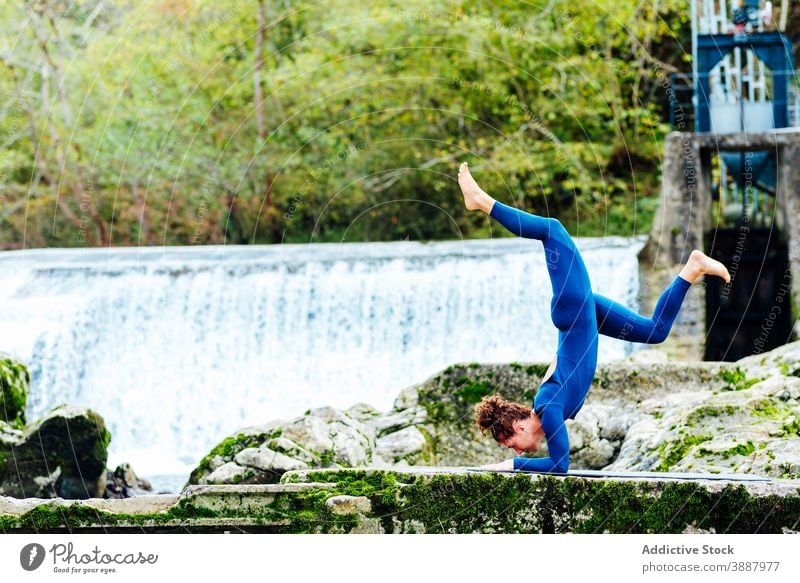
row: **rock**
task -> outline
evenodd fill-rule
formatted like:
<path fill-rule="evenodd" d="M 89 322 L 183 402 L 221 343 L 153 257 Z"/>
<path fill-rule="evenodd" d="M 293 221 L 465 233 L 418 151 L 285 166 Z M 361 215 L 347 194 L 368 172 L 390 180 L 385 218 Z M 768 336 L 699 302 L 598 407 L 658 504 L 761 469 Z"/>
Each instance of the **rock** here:
<path fill-rule="evenodd" d="M 585 424 L 578 422 L 567 420 L 566 423 L 569 437 L 570 453 L 573 454 L 584 447 L 591 442 L 592 434 L 596 434 L 596 425 L 594 431 Z"/>
<path fill-rule="evenodd" d="M 213 470 L 225 464 L 226 463 L 224 459 L 219 455 L 214 455 L 211 459 L 209 463 L 210 469 Z"/>
<path fill-rule="evenodd" d="M 658 455 L 645 453 L 651 451 L 658 447 L 664 437 L 656 419 L 645 417 L 630 427 L 615 461 L 603 469 L 615 470 L 649 471 L 658 460 Z"/>
<path fill-rule="evenodd" d="M 409 426 L 422 424 L 427 421 L 427 413 L 423 406 L 414 406 L 398 412 L 380 416 L 375 418 L 367 423 L 375 428 L 378 437 L 404 428 Z"/>
<path fill-rule="evenodd" d="M 346 467 L 353 467 L 367 465 L 370 457 L 370 453 L 373 448 L 371 440 L 362 433 L 351 427 L 347 426 L 334 424 L 332 436 L 334 453 L 333 460 L 334 462 Z"/>
<path fill-rule="evenodd" d="M 283 454 L 264 447 L 257 448 L 248 448 L 238 453 L 233 460 L 240 466 L 246 466 L 265 471 L 273 471 L 281 473 L 291 470 L 298 469 L 304 469 L 309 467 L 306 463 L 287 456 Z"/>
<path fill-rule="evenodd" d="M 625 438 L 631 426 L 637 422 L 642 418 L 642 414 L 619 412 L 615 415 L 609 415 L 606 421 L 600 425 L 599 437 L 610 440 L 620 440 Z"/>
<path fill-rule="evenodd" d="M 146 480 L 138 478 L 130 465 L 126 463 L 119 465 L 113 472 L 108 470 L 105 497 L 111 499 L 121 499 L 139 495 L 152 494 L 152 485 Z"/>
<path fill-rule="evenodd" d="M 246 448 L 255 448 L 268 444 L 281 437 L 283 430 L 282 425 L 289 422 L 282 420 L 275 420 L 262 425 L 246 427 L 227 437 L 214 447 L 200 462 L 190 475 L 187 484 L 215 484 L 213 476 L 223 476 L 227 481 L 231 468 L 224 469 L 221 473 L 216 473 L 227 464 L 232 463 L 235 456 Z M 262 473 L 266 483 L 273 483 L 277 478 L 274 472 Z M 287 439 L 289 444 L 295 443 Z M 231 483 L 226 481 L 221 483 Z"/>
<path fill-rule="evenodd" d="M 266 483 L 275 483 L 284 472 L 294 469 L 313 467 L 353 467 L 368 464 L 374 447 L 375 429 L 330 406 L 308 410 L 306 415 L 287 421 L 280 421 L 245 429 L 224 440 L 206 456 L 190 475 L 189 484 L 233 483 L 237 480 L 243 480 L 247 483 L 256 483 L 259 477 Z M 252 469 L 258 473 L 246 473 L 241 467 Z M 236 465 L 219 470 L 231 462 Z"/>
<path fill-rule="evenodd" d="M 233 462 L 228 462 L 215 470 L 208 476 L 201 481 L 201 483 L 215 484 L 238 483 L 242 482 L 247 473 L 246 469 Z"/>
<path fill-rule="evenodd" d="M 63 405 L 50 411 L 47 415 L 28 426 L 21 432 L 3 431 L 3 444 L 0 450 L 0 495 L 18 497 L 59 498 L 74 498 L 79 499 L 103 497 L 106 489 L 106 475 L 107 448 L 111 438 L 102 418 L 91 410 L 82 407 Z"/>
<path fill-rule="evenodd" d="M 0 421 L 0 448 L 6 447 L 10 447 L 19 441 L 23 438 L 23 432 L 20 430 L 13 427 L 9 424 L 3 421 Z"/>
<path fill-rule="evenodd" d="M 320 458 L 299 445 L 295 442 L 285 437 L 278 437 L 267 442 L 267 447 L 272 450 L 282 453 L 290 457 L 310 465 L 319 462 Z"/>
<path fill-rule="evenodd" d="M 416 386 L 412 386 L 402 389 L 396 398 L 393 404 L 393 409 L 399 411 L 413 407 L 416 407 L 419 403 L 419 394 Z"/>
<path fill-rule="evenodd" d="M 352 467 L 366 464 L 369 459 L 369 454 L 373 448 L 375 436 L 375 429 L 368 424 L 363 423 L 332 407 L 323 407 L 310 410 L 309 414 L 319 418 L 327 423 L 328 438 L 332 441 L 332 462 L 348 467 Z"/>
<path fill-rule="evenodd" d="M 371 503 L 368 497 L 363 496 L 337 495 L 329 498 L 325 501 L 325 505 L 330 509 L 333 514 L 340 515 L 348 515 L 371 512 Z"/>
<path fill-rule="evenodd" d="M 304 445 L 302 446 L 318 455 L 322 455 L 328 453 L 333 453 L 333 442 L 329 435 L 329 429 L 327 423 L 318 417 L 308 415 L 297 418 L 283 427 L 283 435 L 288 438 Z"/>
<path fill-rule="evenodd" d="M 336 422 L 358 429 L 363 425 L 358 420 L 354 419 L 343 412 L 329 406 L 328 406 L 311 409 L 308 414 L 314 417 L 316 417 L 330 424 Z"/>
<path fill-rule="evenodd" d="M 25 410 L 30 380 L 30 374 L 25 364 L 8 354 L 0 352 L 0 421 L 7 422 L 12 428 L 21 429 L 25 424 Z"/>
<path fill-rule="evenodd" d="M 367 422 L 373 418 L 381 415 L 381 412 L 370 405 L 362 402 L 359 402 L 347 409 L 346 412 L 349 416 L 363 423 Z"/>
<path fill-rule="evenodd" d="M 584 448 L 579 452 L 579 456 L 576 461 L 580 460 L 580 466 L 589 469 L 601 469 L 607 466 L 613 459 L 617 449 L 606 439 L 600 439 L 589 444 L 589 446 Z"/>
<path fill-rule="evenodd" d="M 424 436 L 417 427 L 408 427 L 399 431 L 390 434 L 377 440 L 376 446 L 376 450 L 379 455 L 384 458 L 396 460 L 403 458 L 415 453 L 423 452 L 426 446 L 426 441 Z"/>

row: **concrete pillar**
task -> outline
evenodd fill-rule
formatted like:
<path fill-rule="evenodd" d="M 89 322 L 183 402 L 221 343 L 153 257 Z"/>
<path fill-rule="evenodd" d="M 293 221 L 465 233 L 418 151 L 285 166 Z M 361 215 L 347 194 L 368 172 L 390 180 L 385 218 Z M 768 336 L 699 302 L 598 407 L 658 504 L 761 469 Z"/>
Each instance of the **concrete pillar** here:
<path fill-rule="evenodd" d="M 704 162 L 698 142 L 694 138 L 694 134 L 689 132 L 672 132 L 666 136 L 662 172 L 662 201 L 651 234 L 651 241 L 657 242 L 656 247 L 649 252 L 659 267 L 665 268 L 683 264 L 692 250 L 703 247 L 703 235 L 710 219 L 710 200 L 709 169 Z"/>
<path fill-rule="evenodd" d="M 644 295 L 643 312 L 651 311 L 661 292 L 673 280 L 693 249 L 704 249 L 704 234 L 710 225 L 711 206 L 710 185 L 710 154 L 702 151 L 694 133 L 688 132 L 671 132 L 665 139 L 662 173 L 662 198 L 654 220 L 648 245 L 642 256 L 643 263 L 649 263 L 649 269 L 643 269 L 647 274 L 647 281 L 642 282 Z M 678 358 L 690 360 L 702 360 L 705 331 L 705 295 L 702 283 L 698 282 L 689 291 L 669 337 L 663 348 Z"/>
<path fill-rule="evenodd" d="M 792 143 L 779 148 L 778 158 L 779 163 L 778 170 L 777 201 L 778 211 L 781 215 L 782 225 L 788 239 L 789 259 L 792 283 L 794 330 L 795 334 L 800 336 L 800 315 L 796 311 L 796 306 L 800 306 L 800 144 Z"/>

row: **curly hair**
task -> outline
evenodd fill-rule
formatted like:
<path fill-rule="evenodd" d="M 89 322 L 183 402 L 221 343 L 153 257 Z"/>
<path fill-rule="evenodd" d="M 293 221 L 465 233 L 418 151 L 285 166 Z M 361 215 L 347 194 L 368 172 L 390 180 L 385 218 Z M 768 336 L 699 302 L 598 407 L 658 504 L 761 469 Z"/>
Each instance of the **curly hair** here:
<path fill-rule="evenodd" d="M 501 442 L 514 434 L 513 422 L 528 418 L 531 413 L 531 407 L 508 401 L 499 395 L 492 395 L 485 397 L 475 405 L 476 422 L 481 433 L 490 432 L 496 441 Z"/>

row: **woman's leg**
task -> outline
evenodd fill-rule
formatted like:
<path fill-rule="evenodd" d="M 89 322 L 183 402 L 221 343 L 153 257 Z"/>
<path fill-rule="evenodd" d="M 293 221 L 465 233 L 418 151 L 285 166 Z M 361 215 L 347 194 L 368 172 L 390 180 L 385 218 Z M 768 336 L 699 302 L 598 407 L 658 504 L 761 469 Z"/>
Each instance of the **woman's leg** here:
<path fill-rule="evenodd" d="M 598 294 L 594 294 L 598 330 L 600 334 L 632 342 L 654 344 L 663 342 L 669 333 L 687 292 L 692 283 L 703 274 L 717 275 L 730 282 L 729 273 L 723 264 L 710 258 L 699 250 L 695 250 L 691 254 L 687 263 L 676 277 L 660 296 L 651 318 L 647 318 L 610 299 Z"/>
<path fill-rule="evenodd" d="M 551 318 L 555 326 L 562 331 L 572 329 L 580 320 L 596 319 L 589 276 L 581 256 L 570 236 L 561 223 L 555 219 L 537 216 L 496 201 L 493 206 L 490 215 L 512 233 L 522 237 L 541 240 L 544 246 L 546 263 L 553 292 L 553 299 L 551 303 Z"/>
<path fill-rule="evenodd" d="M 657 303 L 652 317 L 648 318 L 634 312 L 623 305 L 595 292 L 594 297 L 598 330 L 600 334 L 631 342 L 654 344 L 663 342 L 668 335 L 691 283 L 677 276 L 661 295 Z"/>
<path fill-rule="evenodd" d="M 558 220 L 534 215 L 509 206 L 495 200 L 481 189 L 471 176 L 466 164 L 462 164 L 459 174 L 459 181 L 467 208 L 471 210 L 481 209 L 515 235 L 542 241 L 545 249 L 545 257 L 553 291 L 553 299 L 551 303 L 551 318 L 555 326 L 561 331 L 572 330 L 578 322 L 589 323 L 596 336 L 596 318 L 589 277 L 581 256 L 569 234 Z"/>

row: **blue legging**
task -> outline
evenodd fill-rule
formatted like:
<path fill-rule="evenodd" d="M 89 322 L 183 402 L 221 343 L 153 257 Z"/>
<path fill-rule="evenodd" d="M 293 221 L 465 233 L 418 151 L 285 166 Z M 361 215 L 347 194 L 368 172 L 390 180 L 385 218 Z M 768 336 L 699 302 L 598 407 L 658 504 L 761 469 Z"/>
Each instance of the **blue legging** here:
<path fill-rule="evenodd" d="M 660 343 L 667 337 L 687 291 L 691 284 L 680 276 L 676 277 L 658 299 L 652 318 L 647 318 L 608 298 L 592 292 L 590 281 L 585 265 L 569 234 L 558 220 L 533 215 L 496 201 L 489 214 L 515 235 L 542 241 L 553 293 L 551 304 L 551 319 L 559 331 L 556 367 L 551 377 L 552 383 L 544 382 L 534 403 L 534 409 L 552 401 L 563 403 L 565 418 L 573 418 L 583 404 L 596 370 L 598 334 L 638 343 Z"/>

